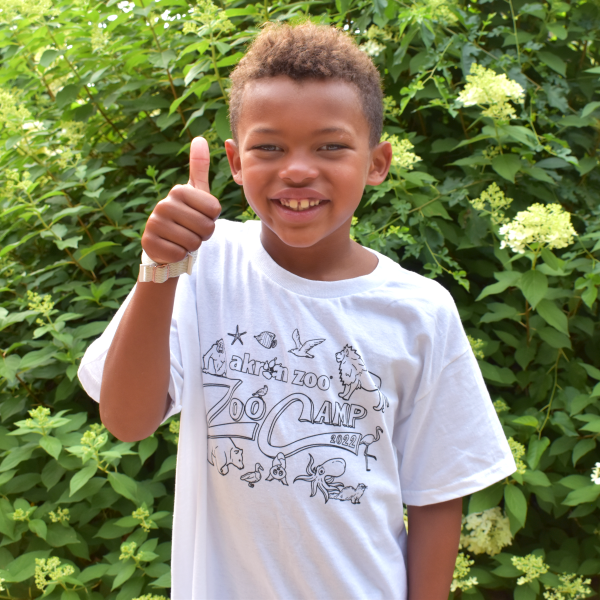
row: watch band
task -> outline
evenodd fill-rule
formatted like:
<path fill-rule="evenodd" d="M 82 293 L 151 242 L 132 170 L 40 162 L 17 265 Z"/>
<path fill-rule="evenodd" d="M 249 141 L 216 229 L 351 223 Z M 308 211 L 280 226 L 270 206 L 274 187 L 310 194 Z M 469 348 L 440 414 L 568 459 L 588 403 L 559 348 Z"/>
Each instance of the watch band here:
<path fill-rule="evenodd" d="M 191 276 L 193 266 L 197 260 L 198 250 L 189 253 L 183 260 L 176 263 L 163 264 L 159 264 L 153 261 L 148 256 L 144 251 L 142 255 L 142 261 L 138 278 L 138 282 L 143 282 L 164 283 L 167 279 L 177 277 L 185 273 Z"/>

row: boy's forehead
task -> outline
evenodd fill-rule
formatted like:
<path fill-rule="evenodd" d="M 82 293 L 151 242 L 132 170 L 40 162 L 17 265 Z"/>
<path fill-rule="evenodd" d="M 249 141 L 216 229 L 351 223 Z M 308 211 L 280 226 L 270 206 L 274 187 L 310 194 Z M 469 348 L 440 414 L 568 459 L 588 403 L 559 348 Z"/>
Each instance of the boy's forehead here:
<path fill-rule="evenodd" d="M 289 119 L 313 122 L 315 131 L 330 132 L 368 128 L 358 91 L 354 85 L 340 79 L 308 79 L 297 81 L 285 76 L 261 78 L 248 83 L 244 91 L 240 119 L 240 126 L 247 131 L 267 132 L 269 122 Z"/>

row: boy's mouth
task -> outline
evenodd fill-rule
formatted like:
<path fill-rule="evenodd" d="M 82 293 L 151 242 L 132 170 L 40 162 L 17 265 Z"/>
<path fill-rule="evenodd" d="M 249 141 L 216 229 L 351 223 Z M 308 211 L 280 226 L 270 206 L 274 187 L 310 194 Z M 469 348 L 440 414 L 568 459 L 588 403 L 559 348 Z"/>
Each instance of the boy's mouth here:
<path fill-rule="evenodd" d="M 304 211 L 315 206 L 318 206 L 324 200 L 316 199 L 309 199 L 305 198 L 301 199 L 279 198 L 278 201 L 284 206 L 298 212 Z"/>

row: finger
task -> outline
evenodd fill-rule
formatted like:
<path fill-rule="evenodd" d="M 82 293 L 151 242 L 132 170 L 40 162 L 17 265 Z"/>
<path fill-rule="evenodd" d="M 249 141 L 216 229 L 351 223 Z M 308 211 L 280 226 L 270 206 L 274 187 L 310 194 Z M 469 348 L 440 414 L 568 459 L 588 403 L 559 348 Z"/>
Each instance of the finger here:
<path fill-rule="evenodd" d="M 210 155 L 207 141 L 202 137 L 197 137 L 192 140 L 190 151 L 190 156 L 189 167 L 190 171 L 189 184 L 198 189 L 210 193 L 209 180 Z"/>
<path fill-rule="evenodd" d="M 156 211 L 150 218 L 153 230 L 159 232 L 163 238 L 163 231 L 168 231 L 171 226 L 178 225 L 192 232 L 204 240 L 208 239 L 215 229 L 214 219 L 193 207 L 182 203 L 168 202 L 160 207 L 160 211 Z"/>

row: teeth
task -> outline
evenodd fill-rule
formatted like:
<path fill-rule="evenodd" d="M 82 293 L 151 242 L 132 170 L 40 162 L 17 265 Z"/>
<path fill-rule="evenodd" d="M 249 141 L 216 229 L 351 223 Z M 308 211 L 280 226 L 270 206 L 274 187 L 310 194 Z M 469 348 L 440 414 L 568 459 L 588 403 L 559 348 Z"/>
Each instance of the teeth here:
<path fill-rule="evenodd" d="M 322 200 L 314 199 L 299 199 L 301 200 L 283 198 L 279 200 L 282 205 L 290 208 L 296 211 L 302 211 L 314 206 L 318 206 Z"/>

